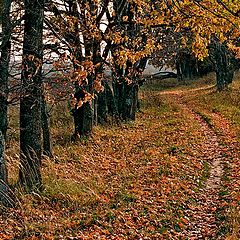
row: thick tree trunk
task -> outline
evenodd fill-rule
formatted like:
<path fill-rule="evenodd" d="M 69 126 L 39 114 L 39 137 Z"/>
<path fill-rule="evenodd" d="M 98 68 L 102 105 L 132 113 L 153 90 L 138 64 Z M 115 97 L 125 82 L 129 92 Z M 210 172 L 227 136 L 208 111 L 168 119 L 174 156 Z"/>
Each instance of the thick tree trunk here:
<path fill-rule="evenodd" d="M 98 115 L 97 113 L 98 119 L 98 123 L 102 124 L 108 122 L 110 116 L 113 120 L 114 117 L 117 117 L 118 113 L 117 108 L 116 101 L 113 90 L 110 86 L 108 81 L 103 81 L 104 91 L 98 94 L 97 109 Z"/>
<path fill-rule="evenodd" d="M 116 96 L 117 100 L 118 112 L 120 119 L 125 120 L 135 120 L 135 115 L 137 110 L 138 94 L 138 87 L 137 83 L 129 84 L 125 81 L 116 84 Z"/>
<path fill-rule="evenodd" d="M 42 182 L 40 170 L 41 162 L 41 109 L 42 87 L 41 71 L 43 51 L 42 41 L 43 21 L 43 14 L 44 0 L 24 0 L 25 8 L 25 25 L 24 32 L 23 55 L 22 85 L 23 93 L 20 102 L 20 147 L 21 155 L 20 170 L 19 174 L 20 182 L 25 188 L 27 191 L 38 190 L 42 189 Z"/>
<path fill-rule="evenodd" d="M 7 107 L 8 89 L 9 65 L 10 59 L 11 44 L 10 40 L 11 36 L 11 29 L 10 10 L 12 1 L 10 0 L 4 0 L 3 4 L 2 21 L 2 35 L 3 35 L 1 47 L 0 69 L 0 130 L 3 134 L 5 138 L 6 136 L 8 122 L 7 115 L 8 105 Z"/>
<path fill-rule="evenodd" d="M 2 26 L 2 35 L 3 35 L 1 47 L 0 70 L 0 202 L 5 206 L 14 206 L 14 201 L 10 193 L 11 192 L 8 186 L 7 168 L 4 154 L 5 150 L 5 142 L 7 130 L 8 122 L 8 118 L 7 114 L 8 110 L 8 101 L 7 103 L 8 95 L 8 90 L 9 64 L 10 60 L 11 42 L 10 40 L 11 36 L 11 27 L 10 12 L 12 0 L 4 0 L 2 4 L 2 20 L 1 18 Z"/>
<path fill-rule="evenodd" d="M 73 109 L 73 113 L 75 129 L 74 137 L 88 136 L 92 133 L 93 121 L 93 115 L 94 117 L 93 110 L 93 105 L 88 102 L 86 103 L 85 103 L 79 108 L 75 107 L 74 111 Z"/>
<path fill-rule="evenodd" d="M 97 107 L 97 119 L 98 123 L 103 124 L 107 122 L 108 118 L 108 114 L 107 99 L 106 89 L 104 89 L 104 91 L 98 94 Z"/>
<path fill-rule="evenodd" d="M 234 68 L 233 60 L 234 60 L 232 55 L 230 51 L 228 50 L 226 45 L 221 43 L 217 41 L 216 41 L 211 45 L 212 55 L 215 64 L 216 78 L 218 92 L 223 90 L 226 89 L 229 84 L 232 83 L 233 78 L 235 69 Z"/>

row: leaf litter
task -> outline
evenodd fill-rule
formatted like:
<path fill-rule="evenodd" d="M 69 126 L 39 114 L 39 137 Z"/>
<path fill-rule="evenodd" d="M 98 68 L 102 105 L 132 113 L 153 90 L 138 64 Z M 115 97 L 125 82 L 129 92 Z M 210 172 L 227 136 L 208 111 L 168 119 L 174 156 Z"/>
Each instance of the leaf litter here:
<path fill-rule="evenodd" d="M 58 161 L 45 160 L 43 168 L 43 177 L 45 184 L 44 193 L 31 195 L 22 194 L 19 198 L 22 204 L 19 209 L 4 212 L 1 216 L 0 221 L 1 230 L 0 239 L 169 239 L 223 239 L 225 233 L 222 229 L 226 228 L 225 219 L 219 217 L 221 211 L 227 204 L 220 194 L 223 186 L 224 164 L 230 149 L 222 144 L 221 139 L 212 127 L 189 105 L 183 99 L 184 92 L 180 94 L 176 91 L 161 93 L 146 91 L 143 95 L 143 112 L 139 113 L 136 123 L 128 123 L 117 126 L 96 128 L 93 137 L 84 143 L 80 142 L 75 144 L 56 145 L 54 149 Z"/>

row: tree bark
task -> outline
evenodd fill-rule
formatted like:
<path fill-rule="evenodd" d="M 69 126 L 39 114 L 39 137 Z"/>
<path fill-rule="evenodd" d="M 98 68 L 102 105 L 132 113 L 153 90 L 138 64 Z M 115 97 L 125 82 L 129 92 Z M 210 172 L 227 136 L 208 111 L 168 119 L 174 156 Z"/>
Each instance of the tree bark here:
<path fill-rule="evenodd" d="M 82 136 L 88 136 L 92 133 L 93 121 L 93 110 L 92 103 L 91 105 L 88 101 L 87 103 L 85 103 L 79 108 L 75 107 L 75 109 L 73 109 L 73 113 L 75 129 L 74 137 L 76 138 L 77 136 L 81 137 Z"/>
<path fill-rule="evenodd" d="M 20 177 L 20 183 L 24 186 L 27 191 L 41 190 L 42 186 L 42 182 L 40 170 L 41 162 L 41 155 L 42 151 L 41 146 L 41 109 L 42 87 L 42 78 L 41 73 L 43 52 L 42 35 L 43 34 L 44 0 L 24 0 L 25 8 L 25 24 L 24 33 L 23 54 L 22 87 L 23 91 L 20 103 L 20 149 L 21 153 L 19 179 Z"/>
<path fill-rule="evenodd" d="M 2 4 L 2 16 L 1 20 L 2 26 L 2 35 L 3 35 L 1 47 L 0 70 L 0 202 L 5 206 L 10 206 L 10 207 L 14 205 L 14 201 L 10 193 L 11 192 L 7 184 L 8 184 L 7 168 L 4 154 L 5 152 L 5 142 L 7 130 L 8 122 L 8 86 L 9 68 L 11 45 L 11 25 L 10 12 L 12 1 L 10 0 L 4 0 Z"/>
<path fill-rule="evenodd" d="M 15 204 L 15 199 L 13 194 L 7 183 L 7 172 L 6 165 L 4 157 L 5 147 L 5 141 L 4 136 L 0 130 L 0 204 L 4 206 L 5 207 L 13 207 Z"/>
<path fill-rule="evenodd" d="M 49 157 L 53 157 L 52 150 L 51 134 L 49 125 L 49 118 L 48 114 L 47 105 L 44 95 L 42 95 L 41 108 L 41 117 L 42 127 L 43 145 L 43 154 Z"/>
<path fill-rule="evenodd" d="M 211 54 L 215 64 L 216 79 L 218 91 L 222 91 L 227 88 L 230 83 L 232 83 L 233 78 L 235 69 L 233 64 L 234 58 L 230 51 L 227 48 L 226 44 L 220 42 L 216 40 L 211 46 L 212 53 Z"/>
<path fill-rule="evenodd" d="M 8 122 L 7 116 L 8 106 L 7 99 L 8 101 L 8 87 L 9 67 L 11 46 L 11 44 L 10 37 L 11 39 L 11 27 L 10 10 L 12 1 L 10 0 L 4 0 L 3 4 L 2 19 L 2 35 L 3 35 L 1 47 L 0 69 L 0 130 L 6 139 L 6 135 Z"/>
<path fill-rule="evenodd" d="M 4 156 L 5 150 L 5 140 L 3 135 L 1 131 L 0 132 L 0 180 L 7 184 L 7 172 L 5 160 Z M 1 187 L 0 189 L 0 194 L 1 192 Z"/>
<path fill-rule="evenodd" d="M 136 110 L 137 110 L 138 94 L 138 84 L 136 83 L 129 84 L 124 80 L 119 83 L 116 84 L 116 96 L 117 100 L 118 112 L 120 119 L 128 121 L 129 120 L 135 120 Z"/>
<path fill-rule="evenodd" d="M 99 93 L 98 95 L 97 102 L 97 110 L 98 114 L 97 115 L 98 119 L 98 123 L 103 124 L 108 122 L 110 116 L 112 118 L 117 117 L 118 113 L 116 103 L 116 101 L 113 90 L 110 86 L 109 83 L 110 85 L 109 81 L 103 81 L 102 83 L 104 87 L 104 91 Z"/>

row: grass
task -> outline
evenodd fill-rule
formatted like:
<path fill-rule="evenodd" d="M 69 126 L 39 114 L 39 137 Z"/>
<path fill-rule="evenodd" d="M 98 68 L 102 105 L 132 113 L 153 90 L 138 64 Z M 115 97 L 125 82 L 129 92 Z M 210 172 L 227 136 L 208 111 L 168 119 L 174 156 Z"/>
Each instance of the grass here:
<path fill-rule="evenodd" d="M 184 208 L 194 197 L 195 191 L 201 187 L 198 182 L 203 182 L 207 177 L 209 168 L 207 162 L 201 159 L 201 148 L 205 140 L 198 123 L 176 104 L 167 102 L 159 93 L 168 89 L 183 91 L 188 90 L 192 93 L 187 95 L 185 101 L 189 102 L 212 124 L 216 124 L 211 113 L 224 114 L 229 120 L 234 122 L 234 126 L 238 131 L 237 113 L 234 114 L 238 101 L 235 91 L 240 84 L 236 82 L 227 93 L 218 93 L 213 90 L 212 75 L 200 80 L 184 86 L 178 86 L 175 80 L 167 80 L 160 83 L 154 81 L 145 86 L 140 94 L 141 100 L 142 112 L 137 113 L 137 121 L 118 125 L 94 127 L 94 135 L 87 140 L 83 140 L 76 143 L 71 142 L 71 137 L 73 125 L 72 117 L 67 106 L 60 102 L 53 110 L 51 121 L 54 149 L 54 159 L 44 159 L 42 173 L 45 189 L 41 194 L 28 195 L 21 193 L 18 197 L 21 204 L 20 208 L 0 218 L 0 226 L 6 226 L 0 234 L 0 239 L 58 239 L 62 238 L 97 239 L 132 239 L 136 238 L 161 239 L 177 238 L 178 234 L 186 227 L 187 221 L 184 217 Z M 16 182 L 17 177 L 19 157 L 18 152 L 18 135 L 17 108 L 11 108 L 10 134 L 8 141 L 7 157 L 9 169 L 9 178 L 11 183 Z M 232 206 L 231 217 L 233 226 L 239 226 L 236 221 L 239 217 L 236 209 Z M 237 229 L 233 227 L 233 237 Z M 234 107 L 230 104 L 234 99 Z"/>
<path fill-rule="evenodd" d="M 200 179 L 199 183 L 199 187 L 203 187 L 204 183 L 208 178 L 210 174 L 210 167 L 208 162 L 204 162 L 203 167 L 204 170 L 201 178 Z"/>
<path fill-rule="evenodd" d="M 227 206 L 231 209 L 227 215 L 230 225 L 232 233 L 227 235 L 227 239 L 240 239 L 240 206 L 239 202 L 240 196 L 240 186 L 239 188 L 240 171 L 238 157 L 239 152 L 238 152 L 240 136 L 240 93 L 240 74 L 238 71 L 233 82 L 228 89 L 222 92 L 217 92 L 214 87 L 214 77 L 212 74 L 189 86 L 179 87 L 179 90 L 188 90 L 189 94 L 184 96 L 184 101 L 191 105 L 207 124 L 213 128 L 218 134 L 222 141 L 224 147 L 229 149 L 229 153 L 226 157 L 229 159 L 225 167 L 225 175 L 223 180 L 228 186 L 222 190 L 222 194 L 229 196 L 233 196 L 232 203 Z"/>

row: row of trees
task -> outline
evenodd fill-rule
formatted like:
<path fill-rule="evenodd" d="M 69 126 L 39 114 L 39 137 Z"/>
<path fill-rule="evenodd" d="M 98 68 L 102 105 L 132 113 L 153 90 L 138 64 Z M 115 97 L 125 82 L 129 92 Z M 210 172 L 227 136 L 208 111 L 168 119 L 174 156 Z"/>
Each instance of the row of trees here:
<path fill-rule="evenodd" d="M 42 186 L 41 173 L 41 160 L 42 152 L 51 156 L 51 148 L 47 109 L 47 104 L 45 98 L 46 91 L 55 91 L 57 99 L 72 93 L 72 113 L 75 125 L 74 138 L 91 134 L 93 125 L 108 121 L 109 116 L 122 120 L 134 120 L 138 105 L 138 89 L 142 83 L 141 76 L 149 57 L 159 50 L 171 51 L 179 65 L 183 64 L 182 57 L 187 52 L 179 49 L 187 49 L 198 58 L 202 59 L 208 55 L 210 48 L 214 49 L 213 54 L 216 65 L 218 89 L 223 90 L 232 79 L 233 73 L 231 62 L 233 53 L 233 40 L 237 40 L 237 34 L 238 16 L 233 14 L 236 10 L 233 6 L 220 1 L 207 1 L 177 1 L 93 0 L 2 0 L 2 33 L 0 75 L 0 177 L 1 181 L 0 190 L 2 203 L 10 202 L 7 184 L 7 175 L 6 164 L 4 160 L 4 147 L 7 135 L 8 119 L 8 106 L 13 102 L 20 103 L 20 158 L 19 183 L 28 191 L 41 190 Z M 224 24 L 213 23 L 217 20 L 225 19 L 226 15 L 231 16 L 231 21 L 224 20 Z M 229 42 L 232 48 L 230 52 L 227 43 L 230 33 L 234 32 Z M 106 68 L 110 70 L 111 76 L 107 77 L 104 73 Z M 217 14 L 211 11 L 213 6 L 218 10 Z M 190 58 L 189 69 L 193 68 L 192 61 Z M 180 46 L 171 50 L 174 45 Z M 21 60 L 20 68 L 17 67 Z"/>
<path fill-rule="evenodd" d="M 224 90 L 231 82 L 233 78 L 234 71 L 239 68 L 239 63 L 237 53 L 238 38 L 232 38 L 233 42 L 224 37 L 224 33 L 219 34 L 214 34 L 214 26 L 213 28 L 213 32 L 204 33 L 204 24 L 207 24 L 207 31 L 212 27 L 210 21 L 213 16 L 211 15 L 207 17 L 210 18 L 208 23 L 200 22 L 197 30 L 203 30 L 199 33 L 195 31 L 189 26 L 189 21 L 192 22 L 192 16 L 188 11 L 184 12 L 184 8 L 182 7 L 183 3 L 179 3 L 178 7 L 179 13 L 176 19 L 181 19 L 184 15 L 184 22 L 180 21 L 171 27 L 155 29 L 157 42 L 161 44 L 162 48 L 154 52 L 152 56 L 152 64 L 157 67 L 169 66 L 177 71 L 178 79 L 182 81 L 196 77 L 202 76 L 207 73 L 214 71 L 216 72 L 217 88 L 220 91 Z M 199 6 L 193 3 L 190 6 L 198 12 Z M 195 12 L 194 17 L 201 18 L 201 14 L 199 17 Z M 207 10 L 203 12 L 207 16 L 208 11 Z M 234 42 L 235 47 L 231 44 Z M 196 24 L 193 20 L 192 24 Z M 210 12 L 212 10 L 208 7 Z M 227 36 L 229 34 L 226 30 Z M 221 20 L 221 15 L 219 17 Z"/>

